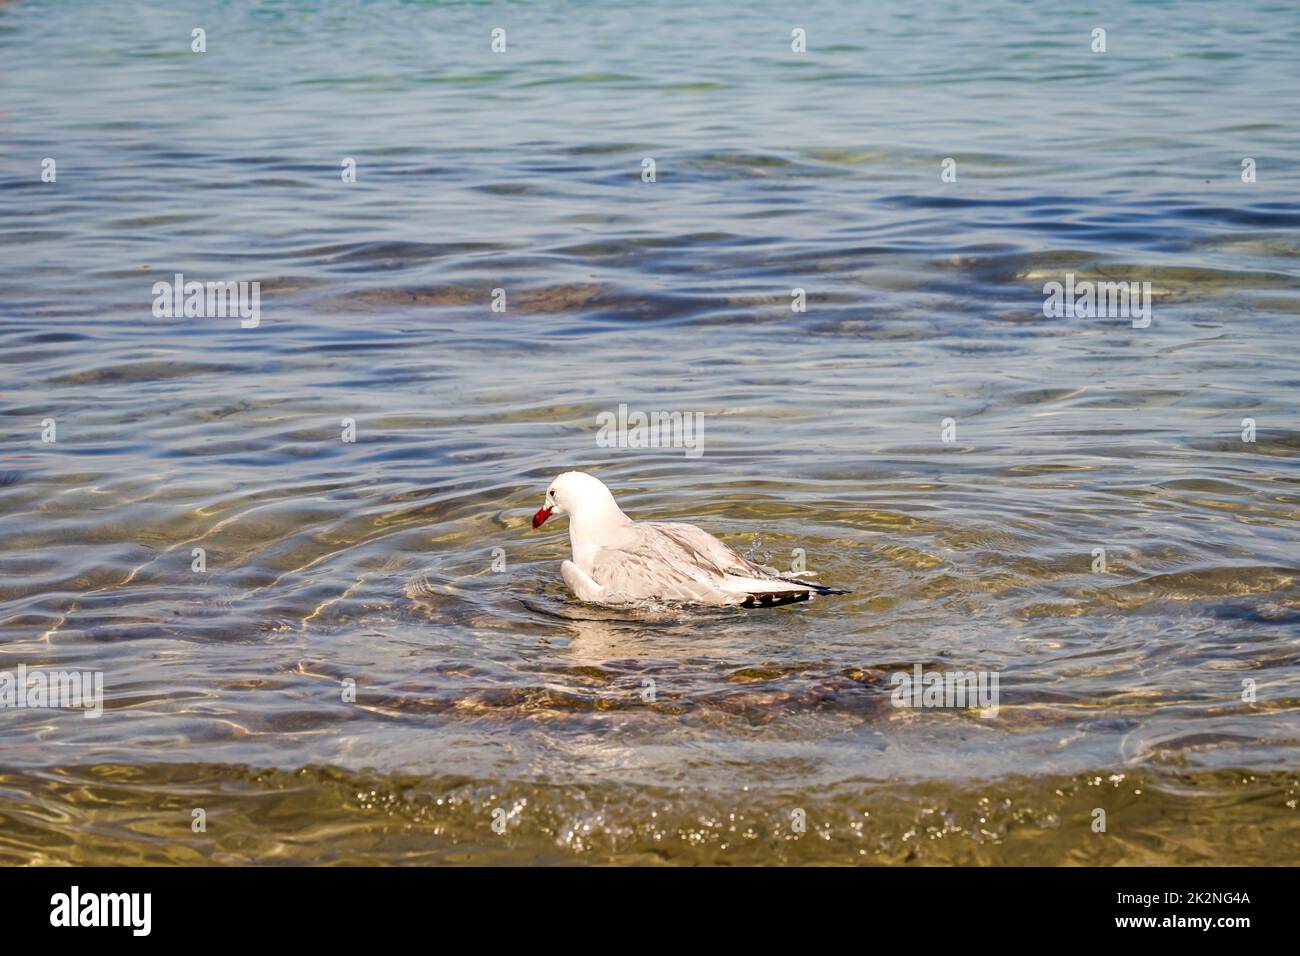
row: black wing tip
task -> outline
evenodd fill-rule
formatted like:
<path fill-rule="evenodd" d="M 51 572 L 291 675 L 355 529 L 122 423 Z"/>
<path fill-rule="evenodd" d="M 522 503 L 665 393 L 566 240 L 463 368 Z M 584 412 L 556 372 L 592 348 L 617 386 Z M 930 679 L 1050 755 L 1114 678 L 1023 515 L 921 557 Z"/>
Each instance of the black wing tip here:
<path fill-rule="evenodd" d="M 806 588 L 819 595 L 844 595 L 851 594 L 851 591 L 831 587 L 811 582 L 803 581 L 796 578 L 778 577 L 777 579 L 786 583 L 793 584 Z"/>
<path fill-rule="evenodd" d="M 801 592 L 765 592 L 749 594 L 741 606 L 746 608 L 769 607 L 775 607 L 809 600 L 811 596 L 810 590 Z"/>
<path fill-rule="evenodd" d="M 749 594 L 741 606 L 746 608 L 769 607 L 775 607 L 809 600 L 814 593 L 820 596 L 831 595 L 850 595 L 850 591 L 811 584 L 806 586 L 807 590 L 796 592 L 757 592 Z"/>

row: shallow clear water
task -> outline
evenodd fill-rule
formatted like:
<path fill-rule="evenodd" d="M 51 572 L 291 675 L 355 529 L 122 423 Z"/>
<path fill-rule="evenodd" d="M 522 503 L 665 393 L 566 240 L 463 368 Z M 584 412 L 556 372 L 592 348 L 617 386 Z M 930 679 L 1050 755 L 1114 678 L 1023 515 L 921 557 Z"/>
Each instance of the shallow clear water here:
<path fill-rule="evenodd" d="M 1300 245 L 1295 100 L 1300 13 L 1288 5 L 1112 4 L 1071 12 L 1045 2 L 977 10 L 937 3 L 668 6 L 366 3 L 362 6 L 8 3 L 0 11 L 0 665 L 103 670 L 106 714 L 0 709 L 0 861 L 1295 863 L 1300 772 L 1300 590 L 1297 573 Z M 558 577 L 569 547 L 562 519 L 528 530 L 550 478 L 575 466 L 605 479 L 634 518 L 696 522 L 748 555 L 788 569 L 798 548 L 818 578 L 854 593 L 777 610 L 633 613 L 579 606 Z M 180 272 L 190 279 L 261 281 L 261 325 L 225 318 L 154 318 L 152 284 Z M 999 674 L 999 714 L 891 706 L 891 675 L 917 666 Z M 1044 317 L 1043 284 L 1065 278 L 1150 281 L 1153 321 Z M 596 417 L 619 407 L 704 415 L 704 453 L 600 446 Z M 809 53 L 790 53 L 792 28 L 807 29 Z M 1089 50 L 1095 26 L 1108 29 L 1106 54 Z M 207 30 L 207 53 L 189 51 L 194 27 Z M 208 832 L 191 832 L 192 809 L 208 811 Z M 40 181 L 42 158 L 57 160 L 57 182 Z M 940 181 L 943 158 L 957 159 L 957 182 Z M 807 312 L 791 312 L 791 289 L 806 289 Z"/>

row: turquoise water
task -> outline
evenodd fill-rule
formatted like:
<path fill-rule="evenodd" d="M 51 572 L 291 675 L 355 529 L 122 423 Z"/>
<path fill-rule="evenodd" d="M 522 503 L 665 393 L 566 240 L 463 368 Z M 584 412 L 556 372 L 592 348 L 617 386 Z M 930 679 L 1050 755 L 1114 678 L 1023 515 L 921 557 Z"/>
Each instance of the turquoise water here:
<path fill-rule="evenodd" d="M 442 4 L 0 3 L 0 665 L 103 670 L 106 714 L 0 709 L 0 858 L 8 862 L 1294 862 L 1300 718 L 1296 320 L 1300 314 L 1299 143 L 1294 121 L 1300 10 L 1220 4 L 856 4 Z M 551 477 L 574 466 L 601 476 L 633 517 L 696 522 L 749 555 L 787 569 L 799 548 L 817 577 L 854 593 L 763 613 L 616 613 L 578 606 L 560 582 L 564 524 L 528 531 Z M 999 715 L 892 707 L 891 675 L 914 668 L 997 672 Z M 261 283 L 261 319 L 154 317 L 152 284 L 174 277 Z M 1150 282 L 1152 322 L 1044 316 L 1044 283 L 1076 280 Z M 704 415 L 704 454 L 600 445 L 597 417 L 620 407 Z M 209 810 L 209 831 L 192 832 L 193 808 Z M 1106 835 L 1091 830 L 1097 806 L 1111 813 Z"/>

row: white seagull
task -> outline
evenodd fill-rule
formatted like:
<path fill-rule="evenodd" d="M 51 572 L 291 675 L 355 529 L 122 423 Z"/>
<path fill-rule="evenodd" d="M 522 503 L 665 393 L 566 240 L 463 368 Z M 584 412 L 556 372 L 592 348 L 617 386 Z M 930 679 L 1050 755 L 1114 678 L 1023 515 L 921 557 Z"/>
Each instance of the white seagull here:
<path fill-rule="evenodd" d="M 624 604 L 641 601 L 688 603 L 716 606 L 769 606 L 807 600 L 814 594 L 844 594 L 848 592 L 780 576 L 778 570 L 746 560 L 708 533 L 690 524 L 635 522 L 622 512 L 608 488 L 599 479 L 582 472 L 565 472 L 551 482 L 542 508 L 533 516 L 532 527 L 537 530 L 553 514 L 568 515 L 572 558 L 561 563 L 562 577 L 576 597 L 585 602 L 600 604 Z"/>

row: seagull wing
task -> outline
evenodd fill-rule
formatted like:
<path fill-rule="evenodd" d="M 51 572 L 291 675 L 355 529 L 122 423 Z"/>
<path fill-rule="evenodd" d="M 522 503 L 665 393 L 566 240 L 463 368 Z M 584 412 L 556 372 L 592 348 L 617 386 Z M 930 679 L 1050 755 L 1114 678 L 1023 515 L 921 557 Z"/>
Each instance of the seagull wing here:
<path fill-rule="evenodd" d="M 807 599 L 818 586 L 780 579 L 777 571 L 744 559 L 713 536 L 695 526 L 684 524 L 636 523 L 618 546 L 599 549 L 593 558 L 591 578 L 601 585 L 609 601 L 661 600 L 702 603 L 719 606 L 783 603 Z"/>

